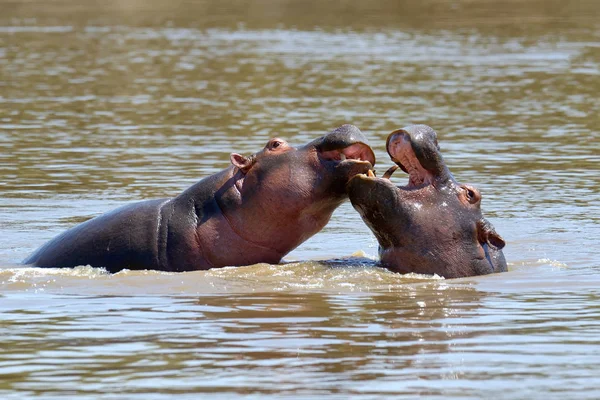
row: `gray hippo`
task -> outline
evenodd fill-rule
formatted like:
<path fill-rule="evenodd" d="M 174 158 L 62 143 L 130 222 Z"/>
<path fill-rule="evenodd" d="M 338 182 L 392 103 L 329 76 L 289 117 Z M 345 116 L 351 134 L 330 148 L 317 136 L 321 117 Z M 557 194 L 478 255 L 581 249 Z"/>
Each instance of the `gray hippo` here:
<path fill-rule="evenodd" d="M 279 138 L 270 139 L 262 150 L 250 156 L 231 154 L 229 167 L 198 182 L 174 198 L 143 201 L 124 206 L 75 226 L 50 241 L 23 262 L 38 267 L 72 267 L 83 265 L 106 268 L 110 273 L 124 269 L 148 269 L 168 271 L 184 271 L 209 269 L 214 267 L 250 265 L 261 262 L 278 264 L 282 257 L 322 229 L 328 222 L 334 210 L 347 199 L 346 185 L 350 178 L 359 173 L 366 173 L 375 164 L 375 156 L 362 132 L 353 125 L 344 125 L 301 147 L 295 148 Z"/>
<path fill-rule="evenodd" d="M 504 240 L 495 231 L 492 225 L 483 216 L 480 208 L 481 194 L 475 187 L 457 182 L 445 164 L 439 149 L 436 132 L 427 125 L 414 125 L 392 132 L 388 137 L 386 145 L 388 154 L 397 165 L 391 168 L 379 179 L 371 171 L 354 176 L 348 184 L 349 196 L 352 204 L 375 235 L 379 243 L 380 262 L 390 270 L 401 273 L 437 274 L 446 278 L 455 278 L 507 271 L 507 265 L 501 249 L 505 246 Z M 388 178 L 399 167 L 410 175 L 408 185 L 401 187 L 395 186 Z"/>

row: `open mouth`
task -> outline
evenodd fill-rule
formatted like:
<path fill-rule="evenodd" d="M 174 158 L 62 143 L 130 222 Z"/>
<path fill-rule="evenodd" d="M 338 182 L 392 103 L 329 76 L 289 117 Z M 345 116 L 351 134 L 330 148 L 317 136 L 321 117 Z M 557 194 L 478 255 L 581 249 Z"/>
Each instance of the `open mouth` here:
<path fill-rule="evenodd" d="M 398 132 L 388 141 L 388 152 L 393 160 L 396 164 L 391 167 L 383 174 L 381 178 L 377 178 L 373 171 L 369 171 L 365 174 L 361 174 L 362 178 L 367 178 L 390 181 L 391 176 L 396 170 L 400 168 L 409 175 L 408 183 L 403 189 L 415 189 L 424 187 L 432 183 L 434 179 L 434 175 L 422 166 L 417 157 L 414 151 L 409 137 L 406 133 Z"/>
<path fill-rule="evenodd" d="M 367 145 L 363 143 L 355 143 L 351 145 L 343 148 L 325 151 L 320 153 L 320 154 L 324 159 L 342 162 L 350 160 L 361 161 L 365 161 L 369 162 L 372 167 L 375 163 L 375 156 L 371 148 Z"/>
<path fill-rule="evenodd" d="M 405 132 L 399 132 L 391 136 L 388 142 L 388 152 L 393 160 L 397 165 L 387 170 L 383 177 L 389 179 L 398 166 L 409 175 L 409 180 L 406 188 L 413 188 L 425 186 L 431 184 L 434 178 L 433 174 L 423 167 L 419 161 L 415 153 L 411 144 L 410 138 Z"/>

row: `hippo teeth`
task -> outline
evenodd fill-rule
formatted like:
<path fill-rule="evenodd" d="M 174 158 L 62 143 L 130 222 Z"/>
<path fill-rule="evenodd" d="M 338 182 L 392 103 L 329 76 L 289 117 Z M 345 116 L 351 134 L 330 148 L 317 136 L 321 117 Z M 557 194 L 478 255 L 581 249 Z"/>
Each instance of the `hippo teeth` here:
<path fill-rule="evenodd" d="M 346 155 L 344 153 L 340 153 L 340 160 L 343 161 L 347 159 Z"/>
<path fill-rule="evenodd" d="M 392 174 L 400 167 L 398 165 L 394 165 L 388 169 L 384 174 L 382 177 L 382 178 L 386 179 L 390 179 Z"/>

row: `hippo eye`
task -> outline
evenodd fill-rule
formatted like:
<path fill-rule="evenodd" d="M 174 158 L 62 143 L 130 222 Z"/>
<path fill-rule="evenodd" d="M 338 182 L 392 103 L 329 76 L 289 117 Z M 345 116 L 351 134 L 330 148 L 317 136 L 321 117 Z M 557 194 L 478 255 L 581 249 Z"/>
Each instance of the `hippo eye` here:
<path fill-rule="evenodd" d="M 269 150 L 273 150 L 279 148 L 283 146 L 284 142 L 280 140 L 276 139 L 273 139 L 268 143 L 267 148 L 268 146 Z"/>
<path fill-rule="evenodd" d="M 465 195 L 467 202 L 471 204 L 475 204 L 480 201 L 481 197 L 481 196 L 478 190 L 468 185 L 464 185 L 463 187 Z"/>
<path fill-rule="evenodd" d="M 469 189 L 466 189 L 467 199 L 468 197 L 469 202 L 470 202 L 475 198 L 475 194 L 473 190 Z"/>

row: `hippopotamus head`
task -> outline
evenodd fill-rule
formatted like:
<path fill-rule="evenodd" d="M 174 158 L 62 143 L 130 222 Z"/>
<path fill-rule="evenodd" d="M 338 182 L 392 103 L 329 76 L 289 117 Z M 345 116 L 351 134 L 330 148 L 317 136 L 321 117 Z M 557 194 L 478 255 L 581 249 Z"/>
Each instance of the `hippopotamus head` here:
<path fill-rule="evenodd" d="M 388 154 L 397 165 L 389 169 L 380 179 L 370 172 L 353 177 L 348 184 L 349 196 L 352 204 L 375 235 L 379 243 L 379 253 L 382 264 L 391 270 L 402 273 L 410 272 L 439 275 L 448 278 L 471 276 L 506 271 L 506 263 L 502 250 L 506 242 L 495 231 L 491 223 L 484 218 L 480 208 L 481 194 L 475 187 L 457 182 L 445 164 L 439 148 L 435 131 L 427 125 L 414 125 L 392 132 L 388 137 L 386 146 Z M 407 186 L 396 186 L 388 179 L 398 166 L 410 176 Z"/>
<path fill-rule="evenodd" d="M 248 157 L 233 152 L 230 157 L 234 170 L 232 175 L 235 190 L 228 190 L 226 194 L 217 198 L 220 207 L 234 230 L 247 240 L 259 245 L 275 249 L 281 254 L 285 254 L 322 229 L 329 220 L 334 210 L 347 198 L 346 185 L 351 177 L 360 173 L 367 173 L 375 163 L 375 156 L 365 137 L 359 129 L 351 125 L 344 125 L 300 147 L 293 147 L 284 140 L 277 138 L 270 139 L 262 150 Z"/>

